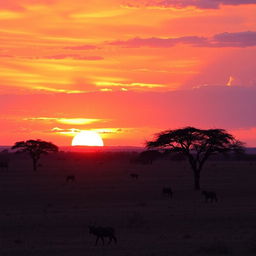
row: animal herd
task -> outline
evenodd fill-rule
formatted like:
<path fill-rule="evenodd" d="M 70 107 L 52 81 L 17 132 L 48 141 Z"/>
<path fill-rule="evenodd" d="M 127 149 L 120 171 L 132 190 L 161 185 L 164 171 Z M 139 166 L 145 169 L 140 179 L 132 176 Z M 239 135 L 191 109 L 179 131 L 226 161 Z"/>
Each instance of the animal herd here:
<path fill-rule="evenodd" d="M 111 244 L 112 242 L 117 243 L 117 240 L 115 230 L 113 227 L 105 226 L 100 226 L 92 225 L 88 226 L 89 230 L 89 234 L 96 236 L 95 245 L 96 246 L 97 246 L 100 239 L 103 246 L 105 243 L 105 239 L 108 239 L 108 244 Z M 211 202 L 209 203 L 217 203 L 218 200 L 216 192 L 210 191 L 202 191 L 201 193 L 204 198 L 205 203 Z M 163 187 L 162 189 L 162 193 L 163 197 L 166 197 L 172 199 L 173 197 L 173 191 L 171 187 L 167 187 Z M 72 174 L 71 175 L 67 175 L 65 179 L 66 183 L 72 183 L 76 181 L 76 176 Z M 8 170 L 9 164 L 9 163 L 4 161 L 0 161 L 0 169 L 4 170 Z M 138 180 L 140 176 L 136 173 L 130 173 L 130 175 L 131 179 Z"/>
<path fill-rule="evenodd" d="M 108 227 L 91 225 L 87 227 L 89 228 L 89 234 L 96 236 L 95 245 L 96 246 L 97 246 L 100 239 L 103 246 L 104 244 L 105 246 L 105 239 L 108 239 L 108 244 L 111 244 L 113 240 L 116 244 L 117 242 L 117 237 L 116 239 L 115 229 L 112 227 Z M 201 193 L 204 198 L 204 200 L 207 204 L 208 202 L 212 203 L 217 202 L 218 200 L 216 192 L 210 191 L 205 191 L 205 190 L 201 192 Z M 172 199 L 173 197 L 173 192 L 172 188 L 169 186 L 167 187 L 163 187 L 162 190 L 162 195 L 165 197 Z M 75 182 L 76 180 L 76 176 L 72 174 L 73 175 L 67 175 L 65 179 L 66 183 Z M 139 174 L 135 173 L 130 173 L 130 175 L 129 175 L 132 179 L 137 180 L 139 179 Z"/>
<path fill-rule="evenodd" d="M 116 239 L 115 229 L 112 227 L 105 227 L 99 226 L 92 225 L 88 226 L 89 230 L 89 234 L 96 236 L 95 245 L 96 246 L 98 245 L 98 241 L 101 240 L 103 246 L 105 243 L 105 242 L 104 238 L 108 239 L 108 244 L 112 244 L 111 243 L 113 240 L 116 244 L 117 242 L 117 237 Z M 217 192 L 209 191 L 203 191 L 200 193 L 204 196 L 206 204 L 208 202 L 214 203 L 212 202 L 217 202 L 218 200 L 216 193 Z M 162 190 L 162 194 L 171 198 L 172 198 L 173 194 L 171 187 L 164 187 Z"/>
<path fill-rule="evenodd" d="M 98 241 L 101 240 L 103 246 L 105 243 L 105 238 L 108 239 L 108 245 L 109 243 L 110 245 L 113 240 L 116 244 L 117 242 L 117 237 L 116 239 L 115 229 L 112 227 L 107 227 L 91 225 L 92 226 L 88 226 L 89 230 L 89 234 L 96 236 L 95 245 L 96 246 L 98 245 Z M 218 200 L 216 192 L 210 191 L 202 191 L 201 193 L 204 198 L 206 203 L 210 202 L 211 203 L 215 202 L 215 204 Z M 162 195 L 172 199 L 173 195 L 173 191 L 171 187 L 163 187 L 162 191 Z M 130 176 L 132 179 L 136 179 L 136 181 L 139 177 L 139 175 L 135 173 L 131 173 Z M 71 180 L 72 182 L 73 180 L 73 176 L 67 176 L 67 181 Z"/>
<path fill-rule="evenodd" d="M 96 236 L 95 245 L 96 246 L 97 246 L 100 239 L 103 246 L 104 244 L 105 246 L 105 239 L 108 239 L 108 244 L 111 244 L 112 242 L 117 243 L 117 237 L 116 239 L 115 229 L 111 227 L 91 225 L 87 227 L 89 228 L 89 234 Z M 202 191 L 202 193 L 201 193 L 204 197 L 206 203 L 209 202 L 213 203 L 218 201 L 216 193 L 212 191 Z M 163 187 L 162 190 L 162 195 L 165 197 L 172 199 L 173 197 L 173 191 L 171 187 L 170 186 L 168 187 Z M 76 181 L 76 176 L 74 175 L 67 175 L 65 179 L 67 183 L 74 182 Z M 138 180 L 139 176 L 139 174 L 135 173 L 130 173 L 130 177 L 135 180 Z"/>

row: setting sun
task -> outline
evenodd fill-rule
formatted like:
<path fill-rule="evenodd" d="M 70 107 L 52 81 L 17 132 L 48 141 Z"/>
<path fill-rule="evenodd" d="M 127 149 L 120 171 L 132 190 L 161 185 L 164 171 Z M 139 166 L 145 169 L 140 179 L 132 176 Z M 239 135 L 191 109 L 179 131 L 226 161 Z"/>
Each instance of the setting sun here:
<path fill-rule="evenodd" d="M 103 140 L 102 140 L 101 136 L 97 133 L 93 131 L 82 131 L 75 136 L 74 137 L 72 141 L 72 146 L 104 146 Z"/>

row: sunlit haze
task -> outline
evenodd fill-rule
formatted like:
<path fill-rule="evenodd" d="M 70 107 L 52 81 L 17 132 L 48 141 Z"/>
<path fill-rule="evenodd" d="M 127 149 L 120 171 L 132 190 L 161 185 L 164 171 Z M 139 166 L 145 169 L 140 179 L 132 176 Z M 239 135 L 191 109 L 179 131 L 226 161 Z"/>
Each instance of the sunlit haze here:
<path fill-rule="evenodd" d="M 85 130 L 95 132 L 102 137 L 106 146 L 143 146 L 154 134 L 163 130 L 180 128 L 188 125 L 203 128 L 221 128 L 226 129 L 249 146 L 256 146 L 256 78 L 255 74 L 256 60 L 256 0 L 165 0 L 92 0 L 0 0 L 0 110 L 0 122 L 2 129 L 0 136 L 0 145 L 12 145 L 17 141 L 29 139 L 40 139 L 52 142 L 60 146 L 70 145 L 74 136 Z"/>

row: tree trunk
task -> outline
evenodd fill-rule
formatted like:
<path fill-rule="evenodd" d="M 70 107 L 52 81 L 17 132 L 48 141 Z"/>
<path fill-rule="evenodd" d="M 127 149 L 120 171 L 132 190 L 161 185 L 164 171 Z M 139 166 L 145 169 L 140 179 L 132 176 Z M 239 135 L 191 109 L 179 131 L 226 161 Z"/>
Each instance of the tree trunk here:
<path fill-rule="evenodd" d="M 194 189 L 196 190 L 200 190 L 200 171 L 196 170 L 192 170 L 194 171 Z"/>
<path fill-rule="evenodd" d="M 37 171 L 37 159 L 33 159 L 33 171 Z"/>

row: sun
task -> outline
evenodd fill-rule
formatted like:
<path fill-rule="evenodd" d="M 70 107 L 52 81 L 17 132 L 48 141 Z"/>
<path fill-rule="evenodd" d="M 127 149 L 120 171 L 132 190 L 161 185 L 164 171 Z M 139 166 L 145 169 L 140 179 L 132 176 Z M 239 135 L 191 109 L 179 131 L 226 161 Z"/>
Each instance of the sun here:
<path fill-rule="evenodd" d="M 72 146 L 104 146 L 104 145 L 103 141 L 101 137 L 97 132 L 91 131 L 81 131 L 81 132 L 74 136 L 74 137 L 72 141 Z"/>

